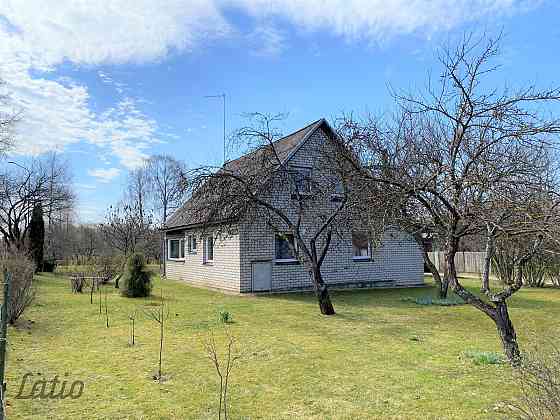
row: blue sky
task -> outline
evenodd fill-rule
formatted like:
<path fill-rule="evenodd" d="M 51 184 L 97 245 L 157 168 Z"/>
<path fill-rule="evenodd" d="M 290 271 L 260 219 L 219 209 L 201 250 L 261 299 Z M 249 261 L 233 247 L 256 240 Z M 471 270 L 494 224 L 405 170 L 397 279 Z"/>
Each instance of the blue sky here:
<path fill-rule="evenodd" d="M 168 153 L 190 165 L 220 164 L 222 153 L 222 102 L 203 96 L 227 93 L 227 125 L 229 130 L 244 124 L 244 112 L 288 113 L 281 127 L 287 133 L 321 117 L 332 118 L 343 112 L 382 112 L 391 106 L 387 85 L 402 89 L 422 87 L 430 69 L 437 71 L 436 50 L 444 42 L 456 40 L 466 31 L 495 35 L 503 30 L 501 73 L 494 81 L 499 85 L 521 86 L 533 82 L 542 87 L 560 84 L 560 3 L 552 1 L 478 0 L 384 0 L 207 0 L 99 0 L 93 1 L 1 0 L 0 5 L 0 78 L 6 81 L 5 89 L 12 97 L 12 105 L 23 112 L 23 118 L 16 128 L 17 148 L 12 159 L 23 162 L 31 156 L 55 150 L 70 162 L 78 195 L 78 219 L 87 222 L 100 221 L 107 206 L 119 199 L 127 171 L 151 154 Z"/>

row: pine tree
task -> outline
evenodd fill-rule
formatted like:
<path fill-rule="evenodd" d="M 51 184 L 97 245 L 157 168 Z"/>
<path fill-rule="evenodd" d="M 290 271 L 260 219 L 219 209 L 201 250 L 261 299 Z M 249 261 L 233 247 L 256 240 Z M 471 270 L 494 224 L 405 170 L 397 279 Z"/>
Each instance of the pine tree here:
<path fill-rule="evenodd" d="M 152 286 L 150 273 L 146 266 L 145 260 L 143 255 L 139 253 L 135 253 L 128 258 L 128 259 L 123 277 L 124 287 L 121 292 L 125 297 L 146 297 L 150 295 Z"/>
<path fill-rule="evenodd" d="M 45 229 L 43 215 L 43 211 L 41 203 L 36 203 L 33 210 L 29 228 L 29 247 L 32 259 L 35 263 L 37 272 L 42 271 L 43 263 L 44 242 L 45 234 Z"/>

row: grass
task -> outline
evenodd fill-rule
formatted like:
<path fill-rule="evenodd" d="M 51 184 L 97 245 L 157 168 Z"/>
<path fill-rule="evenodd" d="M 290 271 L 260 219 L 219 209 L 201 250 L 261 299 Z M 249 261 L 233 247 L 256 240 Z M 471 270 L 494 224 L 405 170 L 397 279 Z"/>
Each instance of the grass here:
<path fill-rule="evenodd" d="M 462 305 L 466 304 L 463 299 L 457 296 L 449 296 L 444 299 L 439 298 L 435 298 L 431 296 L 421 296 L 417 297 L 408 297 L 402 298 L 402 301 L 408 302 L 412 302 L 416 304 L 421 305 L 451 306 Z"/>
<path fill-rule="evenodd" d="M 503 364 L 508 361 L 502 353 L 484 351 L 472 350 L 465 351 L 465 356 L 473 361 L 476 365 L 488 365 Z"/>
<path fill-rule="evenodd" d="M 432 288 L 341 291 L 332 293 L 337 316 L 322 317 L 312 294 L 290 294 L 253 297 L 229 295 L 190 287 L 179 282 L 155 280 L 154 297 L 147 299 L 126 299 L 108 285 L 109 330 L 95 302 L 91 306 L 89 294 L 73 295 L 66 279 L 49 275 L 38 276 L 39 298 L 19 326 L 9 329 L 8 380 L 8 418 L 191 419 L 214 419 L 216 411 L 217 377 L 203 350 L 203 339 L 215 328 L 218 342 L 223 343 L 218 311 L 228 311 L 234 321 L 227 326 L 239 339 L 248 356 L 232 372 L 230 395 L 232 419 L 267 419 L 476 418 L 495 418 L 494 405 L 515 395 L 515 388 L 508 380 L 511 368 L 507 365 L 478 365 L 464 354 L 469 349 L 500 353 L 500 345 L 494 324 L 478 311 L 467 305 L 455 306 L 419 305 L 402 299 L 436 295 Z M 559 337 L 560 290 L 523 289 L 512 299 L 511 312 L 522 345 L 534 341 L 533 334 Z M 24 400 L 15 398 L 23 375 L 32 372 L 35 378 L 52 379 L 56 374 L 70 381 L 83 380 L 86 386 L 81 398 L 58 400 Z M 157 368 L 158 326 L 140 313 L 136 321 L 136 346 L 128 346 L 129 314 L 136 308 L 150 307 L 159 303 L 160 287 L 169 304 L 170 310 L 163 366 L 167 381 L 160 385 L 151 379 Z M 465 281 L 473 289 L 479 286 L 473 281 Z"/>

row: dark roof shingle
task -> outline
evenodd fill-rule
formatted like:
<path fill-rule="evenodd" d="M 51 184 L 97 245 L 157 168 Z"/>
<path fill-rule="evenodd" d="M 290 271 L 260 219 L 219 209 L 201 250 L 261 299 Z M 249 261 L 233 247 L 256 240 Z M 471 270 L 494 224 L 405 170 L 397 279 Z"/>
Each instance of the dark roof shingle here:
<path fill-rule="evenodd" d="M 175 229 L 200 224 L 209 219 L 208 215 L 203 215 L 200 208 L 204 200 L 199 195 L 199 198 L 192 197 L 186 201 L 184 205 L 173 213 L 167 220 L 164 227 L 165 230 Z M 280 161 L 285 162 L 307 137 L 325 122 L 325 119 L 320 119 L 272 143 Z M 223 169 L 233 172 L 239 172 L 253 160 L 258 158 L 260 153 L 266 150 L 270 150 L 270 146 L 266 146 L 231 161 L 226 162 Z"/>

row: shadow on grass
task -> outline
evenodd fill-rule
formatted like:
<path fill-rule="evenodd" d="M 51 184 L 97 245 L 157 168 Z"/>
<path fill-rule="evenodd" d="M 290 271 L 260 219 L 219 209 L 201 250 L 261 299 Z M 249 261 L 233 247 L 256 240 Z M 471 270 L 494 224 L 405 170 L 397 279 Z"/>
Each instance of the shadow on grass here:
<path fill-rule="evenodd" d="M 428 298 L 438 298 L 437 288 L 430 284 L 416 288 L 359 289 L 335 290 L 329 291 L 336 311 L 337 306 L 372 307 L 419 307 L 423 311 L 432 305 L 418 305 L 405 299 Z M 524 291 L 536 289 L 524 288 L 509 300 L 509 307 L 524 309 L 537 309 L 545 307 L 555 310 L 560 310 L 560 290 L 551 288 L 538 289 L 544 293 L 551 293 L 551 299 L 524 293 Z M 279 293 L 265 295 L 257 295 L 256 299 L 309 304 L 317 305 L 317 300 L 312 290 L 303 292 Z M 476 295 L 480 296 L 478 285 L 464 284 L 465 288 Z M 453 310 L 458 306 L 466 305 L 454 305 L 437 307 Z M 458 297 L 451 290 L 448 295 L 452 298 Z M 462 283 L 476 283 L 472 280 Z"/>

